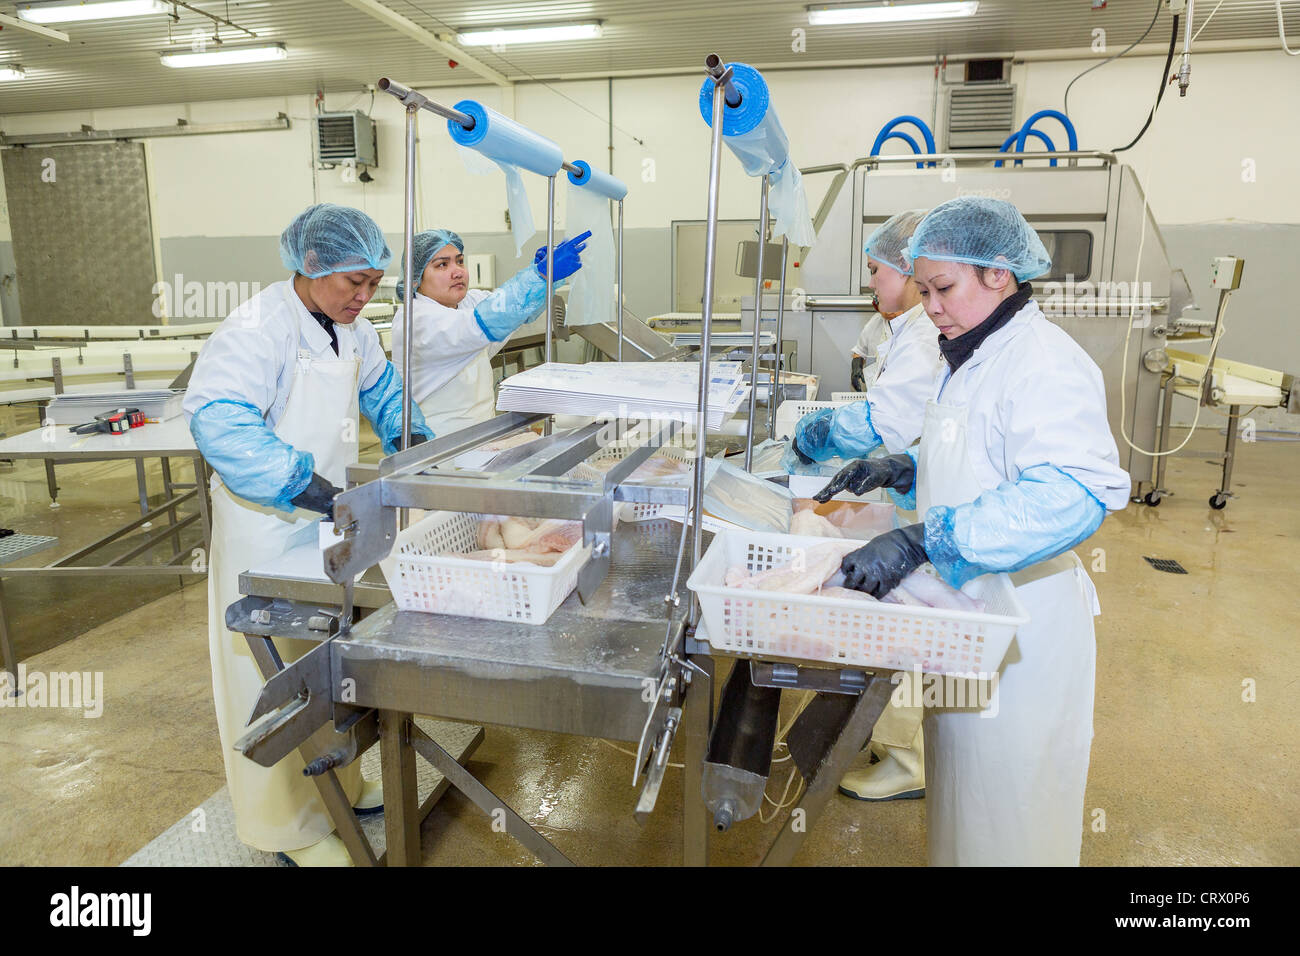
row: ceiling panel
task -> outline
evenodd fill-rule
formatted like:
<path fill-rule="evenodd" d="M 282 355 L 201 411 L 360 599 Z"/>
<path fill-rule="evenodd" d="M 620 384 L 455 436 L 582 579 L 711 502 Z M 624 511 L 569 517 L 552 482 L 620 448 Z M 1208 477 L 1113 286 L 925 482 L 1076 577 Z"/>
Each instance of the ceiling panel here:
<path fill-rule="evenodd" d="M 1114 0 L 1094 11 L 1091 0 L 982 0 L 977 16 L 968 19 L 886 25 L 808 26 L 805 3 L 774 0 L 562 0 L 554 2 L 383 0 L 386 6 L 433 33 L 450 33 L 461 27 L 598 19 L 605 33 L 599 40 L 510 46 L 501 51 L 475 47 L 470 53 L 518 82 L 569 75 L 697 69 L 708 52 L 769 67 L 823 67 L 851 61 L 1090 47 L 1094 28 L 1106 29 L 1108 48 L 1118 51 L 1143 33 L 1157 7 L 1156 0 Z M 450 68 L 445 57 L 340 0 L 264 0 L 200 2 L 190 5 L 232 20 L 266 40 L 286 44 L 290 59 L 277 63 L 177 70 L 161 66 L 157 53 L 170 45 L 187 46 L 195 30 L 210 37 L 212 22 L 181 7 L 178 22 L 162 15 L 125 20 L 63 25 L 73 42 L 64 45 L 9 26 L 0 31 L 0 64 L 21 64 L 28 74 L 23 81 L 0 84 L 0 114 L 107 107 L 357 90 L 386 74 L 420 85 L 464 85 L 484 82 L 464 66 Z M 1201 41 L 1276 39 L 1277 25 L 1272 0 L 1226 0 L 1201 36 Z M 1170 15 L 1161 12 L 1147 42 L 1166 43 L 1170 32 Z M 1287 27 L 1300 39 L 1300 3 L 1287 2 Z M 791 52 L 792 30 L 806 29 L 806 52 Z M 222 26 L 221 37 L 229 43 L 251 42 L 247 36 Z M 1213 6 L 1202 0 L 1198 25 Z M 0 3 L 0 11 L 13 14 L 13 3 Z"/>

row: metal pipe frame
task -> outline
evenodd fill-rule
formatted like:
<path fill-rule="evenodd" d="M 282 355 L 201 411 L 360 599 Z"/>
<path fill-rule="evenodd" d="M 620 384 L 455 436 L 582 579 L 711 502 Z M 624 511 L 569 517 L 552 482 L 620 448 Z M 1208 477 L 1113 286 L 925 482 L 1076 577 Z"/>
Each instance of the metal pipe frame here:
<path fill-rule="evenodd" d="M 692 487 L 690 518 L 692 525 L 692 569 L 698 566 L 701 556 L 703 505 L 702 501 L 704 487 L 710 344 L 714 289 L 724 102 L 724 91 L 732 72 L 729 68 L 718 72 L 721 60 L 711 53 L 706 61 L 709 73 L 715 83 L 712 106 L 710 164 L 706 226 L 705 268 L 702 304 L 696 454 Z M 693 627 L 698 623 L 700 611 L 698 599 L 692 594 L 688 623 Z"/>
<path fill-rule="evenodd" d="M 761 361 L 761 324 L 764 258 L 767 236 L 770 177 L 765 173 L 761 178 L 760 205 L 758 228 L 757 263 L 755 283 L 755 311 L 751 358 L 751 382 L 744 462 L 745 471 L 751 470 L 757 410 L 757 399 Z M 769 405 L 772 401 L 775 378 L 769 391 Z M 702 350 L 703 361 L 707 363 L 708 351 Z"/>
<path fill-rule="evenodd" d="M 899 155 L 883 155 L 864 157 L 855 160 L 850 166 L 850 171 L 862 166 L 899 163 L 932 162 L 937 163 L 948 160 L 958 165 L 966 165 L 991 161 L 1005 160 L 1017 158 L 1005 152 L 979 152 L 939 153 Z M 1095 159 L 1114 164 L 1119 162 L 1113 153 L 1098 151 L 1038 151 L 1031 154 L 1020 154 L 1020 159 Z"/>
<path fill-rule="evenodd" d="M 405 100 L 406 106 L 405 137 L 406 161 L 404 196 L 405 211 L 404 220 L 404 234 L 403 273 L 405 277 L 403 303 L 405 321 L 402 330 L 402 378 L 403 392 L 401 449 L 410 448 L 412 416 L 411 362 L 412 327 L 414 323 L 413 308 L 415 288 L 419 283 L 414 275 L 415 189 L 417 166 L 417 128 L 418 106 Z M 381 88 L 388 89 L 382 86 L 387 80 L 381 79 Z M 407 524 L 403 515 L 402 528 Z"/>
<path fill-rule="evenodd" d="M 380 91 L 389 93 L 399 100 L 407 109 L 424 109 L 449 120 L 455 121 L 468 131 L 474 129 L 476 123 L 473 117 L 452 108 L 446 107 L 430 100 L 422 94 L 399 82 L 387 77 L 381 77 L 376 84 Z"/>
<path fill-rule="evenodd" d="M 778 398 L 781 394 L 779 384 L 783 354 L 782 342 L 784 299 L 786 289 L 789 236 L 782 236 L 782 256 L 776 327 L 776 341 L 774 353 L 774 367 L 771 385 L 769 391 L 769 438 L 775 437 Z M 756 308 L 756 317 L 762 313 Z"/>
<path fill-rule="evenodd" d="M 727 72 L 724 62 L 715 54 L 709 54 L 706 58 L 706 72 L 724 89 L 726 104 L 734 109 L 742 103 L 742 97 L 732 81 L 732 76 Z"/>
<path fill-rule="evenodd" d="M 548 178 L 546 240 L 546 292 L 545 357 L 546 364 L 553 361 L 554 284 L 554 240 L 555 194 L 556 177 L 553 175 Z M 545 433 L 549 434 L 549 419 Z"/>
<path fill-rule="evenodd" d="M 624 202 L 620 199 L 617 203 L 617 264 L 616 268 L 617 282 L 616 316 L 618 340 L 617 345 L 617 361 L 623 362 L 624 294 Z"/>

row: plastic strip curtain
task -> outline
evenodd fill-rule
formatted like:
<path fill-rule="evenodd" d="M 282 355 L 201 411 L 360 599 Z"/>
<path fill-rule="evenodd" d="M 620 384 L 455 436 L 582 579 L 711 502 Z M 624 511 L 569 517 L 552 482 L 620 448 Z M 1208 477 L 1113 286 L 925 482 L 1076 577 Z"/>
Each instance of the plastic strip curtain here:
<path fill-rule="evenodd" d="M 468 130 L 455 120 L 448 120 L 448 132 L 458 146 L 467 170 L 477 174 L 489 173 L 494 166 L 501 169 L 506 176 L 508 205 L 517 255 L 521 254 L 524 246 L 532 237 L 535 229 L 529 202 L 519 169 L 526 169 L 539 175 L 550 176 L 557 174 L 563 162 L 561 149 L 557 144 L 473 100 L 461 100 L 454 108 L 475 118 L 475 126 Z"/>
<path fill-rule="evenodd" d="M 623 199 L 627 192 L 627 186 L 613 176 L 591 168 L 587 163 L 579 160 L 573 163 L 581 172 L 568 172 L 570 186 L 567 200 L 566 237 L 574 237 L 590 229 L 591 235 L 582 254 L 582 267 L 573 278 L 566 311 L 566 325 L 573 326 L 617 321 L 615 279 L 615 252 L 609 202 Z"/>
<path fill-rule="evenodd" d="M 772 105 L 766 82 L 757 70 L 743 63 L 728 63 L 733 72 L 733 84 L 742 97 L 739 106 L 725 105 L 723 132 L 725 142 L 750 176 L 771 175 L 770 208 L 773 220 L 773 236 L 787 235 L 792 244 L 807 247 L 815 243 L 815 234 L 800 173 L 790 155 L 788 138 Z M 699 103 L 705 122 L 711 126 L 714 81 L 706 78 L 701 88 Z"/>

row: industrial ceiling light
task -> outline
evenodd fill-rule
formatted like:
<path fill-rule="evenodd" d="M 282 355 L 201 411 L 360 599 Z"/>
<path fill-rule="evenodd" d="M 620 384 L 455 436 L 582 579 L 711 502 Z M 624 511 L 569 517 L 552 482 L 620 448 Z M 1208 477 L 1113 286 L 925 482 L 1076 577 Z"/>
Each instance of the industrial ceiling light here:
<path fill-rule="evenodd" d="M 599 22 L 569 24 L 482 29 L 457 33 L 457 42 L 463 46 L 478 46 L 507 45 L 544 42 L 557 42 L 601 38 L 602 30 Z"/>
<path fill-rule="evenodd" d="M 60 0 L 60 2 L 38 2 L 17 4 L 17 14 L 20 18 L 31 22 L 43 24 L 125 18 L 169 13 L 169 5 L 161 0 L 91 0 L 87 2 L 71 2 Z"/>
<path fill-rule="evenodd" d="M 954 2 L 895 3 L 887 1 L 873 5 L 836 5 L 808 7 L 808 21 L 810 25 L 826 25 L 912 21 L 954 18 L 974 15 L 978 9 L 978 0 L 958 0 Z"/>
<path fill-rule="evenodd" d="M 287 59 L 288 54 L 284 45 L 276 43 L 253 46 L 221 48 L 200 52 L 160 52 L 160 58 L 163 65 L 174 68 L 243 64 L 281 60 Z"/>
<path fill-rule="evenodd" d="M 5 66 L 0 66 L 0 81 L 13 81 L 23 79 L 26 75 L 24 70 L 21 66 L 15 65 L 7 65 Z"/>

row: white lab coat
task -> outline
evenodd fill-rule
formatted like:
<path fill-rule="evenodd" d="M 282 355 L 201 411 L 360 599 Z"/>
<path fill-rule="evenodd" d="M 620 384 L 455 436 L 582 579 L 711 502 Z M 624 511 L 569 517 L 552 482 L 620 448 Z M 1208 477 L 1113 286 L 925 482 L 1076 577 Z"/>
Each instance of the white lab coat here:
<path fill-rule="evenodd" d="M 1043 315 L 1037 301 L 1031 300 L 1004 326 L 990 335 L 954 375 L 942 361 L 929 397 L 948 406 L 963 406 L 968 409 L 969 449 L 976 479 L 982 488 L 992 488 L 1002 481 L 1016 480 L 1024 469 L 1049 462 L 1079 481 L 1111 511 L 1124 509 L 1131 491 L 1130 477 L 1119 465 L 1115 440 L 1106 421 L 1103 379 L 1098 367 L 1077 342 Z"/>
<path fill-rule="evenodd" d="M 865 394 L 871 413 L 871 422 L 889 453 L 897 453 L 913 444 L 920 437 L 926 402 L 930 396 L 941 360 L 937 329 L 919 304 L 888 321 L 890 336 L 878 345 L 875 378 Z"/>
<path fill-rule="evenodd" d="M 238 308 L 222 324 L 202 349 L 183 403 L 187 417 L 213 400 L 233 400 L 256 406 L 279 438 L 315 457 L 315 471 L 340 488 L 345 484 L 345 468 L 357 459 L 357 421 L 358 391 L 374 385 L 387 363 L 377 333 L 364 318 L 335 328 L 340 352 L 336 357 L 327 335 L 294 293 L 291 280 L 275 283 Z M 218 727 L 238 835 L 243 842 L 266 851 L 293 851 L 317 842 L 335 829 L 312 781 L 302 775 L 303 762 L 296 751 L 271 768 L 262 768 L 234 750 L 264 682 L 243 635 L 225 629 L 225 609 L 240 599 L 238 575 L 298 545 L 316 541 L 319 514 L 298 510 L 290 514 L 250 503 L 227 490 L 216 473 L 212 482 L 213 524 L 208 573 L 209 639 Z M 362 783 L 359 760 L 336 772 L 349 801 L 359 798 Z M 282 639 L 275 642 L 286 664 L 313 648 L 312 642 Z M 332 730 L 326 727 L 317 742 L 329 749 Z"/>
<path fill-rule="evenodd" d="M 413 349 L 411 359 L 412 394 L 434 434 L 440 437 L 495 416 L 495 390 L 490 360 L 504 345 L 505 341 L 495 342 L 484 333 L 475 318 L 474 307 L 494 293 L 488 290 L 470 290 L 457 308 L 447 307 L 417 292 L 414 296 Z M 403 332 L 405 325 L 405 303 L 399 305 L 393 317 L 391 346 L 394 364 L 400 372 L 403 367 Z"/>
<path fill-rule="evenodd" d="M 1095 590 L 1074 553 L 1069 551 L 1013 574 L 1012 580 L 1031 620 L 1019 629 L 1002 665 L 989 711 L 941 706 L 927 710 L 924 726 L 929 860 L 932 865 L 1078 865 L 1086 781 L 1092 734 L 1095 645 L 1092 617 L 1098 612 Z M 1070 336 L 1044 318 L 1032 300 L 1005 326 L 992 334 L 953 375 L 944 363 L 927 409 L 916 467 L 918 512 L 923 516 L 933 505 L 959 506 L 1037 464 L 1051 464 L 1076 478 L 1111 511 L 1125 507 L 1130 485 L 1108 428 L 1101 372 Z"/>
<path fill-rule="evenodd" d="M 865 323 L 857 341 L 852 350 L 852 354 L 865 359 L 870 359 L 877 354 L 878 347 L 888 336 L 887 321 L 880 312 L 875 312 Z"/>

